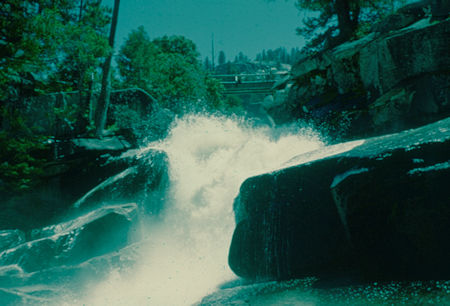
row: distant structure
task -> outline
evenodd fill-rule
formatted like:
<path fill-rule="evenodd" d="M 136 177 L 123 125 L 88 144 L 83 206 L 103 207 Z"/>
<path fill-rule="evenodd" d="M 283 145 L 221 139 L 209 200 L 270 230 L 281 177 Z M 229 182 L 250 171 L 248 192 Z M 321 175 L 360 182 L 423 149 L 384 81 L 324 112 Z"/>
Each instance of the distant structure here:
<path fill-rule="evenodd" d="M 214 41 L 214 33 L 212 33 L 211 42 L 212 64 L 212 71 L 216 70 L 215 69 L 215 58 Z"/>

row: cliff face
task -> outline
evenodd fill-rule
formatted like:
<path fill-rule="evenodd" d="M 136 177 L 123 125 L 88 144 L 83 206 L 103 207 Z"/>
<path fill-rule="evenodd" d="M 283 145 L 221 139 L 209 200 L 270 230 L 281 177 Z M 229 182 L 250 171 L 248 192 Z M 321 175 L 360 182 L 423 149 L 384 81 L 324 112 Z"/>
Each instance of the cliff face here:
<path fill-rule="evenodd" d="M 325 128 L 335 136 L 346 138 L 364 137 L 398 131 L 407 128 L 415 127 L 447 117 L 450 113 L 450 56 L 448 49 L 450 42 L 450 20 L 432 21 L 428 18 L 410 17 L 405 11 L 372 27 L 372 33 L 359 40 L 346 43 L 335 48 L 305 59 L 298 63 L 292 68 L 290 81 L 291 85 L 287 99 L 283 104 L 269 108 L 268 111 L 277 123 L 298 119 L 311 120 L 317 125 Z"/>

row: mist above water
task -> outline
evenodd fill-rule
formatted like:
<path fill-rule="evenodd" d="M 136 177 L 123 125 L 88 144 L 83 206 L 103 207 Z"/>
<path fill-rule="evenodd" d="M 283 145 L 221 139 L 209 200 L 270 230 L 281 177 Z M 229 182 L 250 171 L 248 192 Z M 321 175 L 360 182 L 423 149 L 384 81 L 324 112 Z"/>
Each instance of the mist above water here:
<path fill-rule="evenodd" d="M 107 280 L 93 288 L 84 302 L 88 305 L 188 305 L 196 302 L 216 289 L 218 285 L 236 278 L 229 268 L 227 263 L 228 251 L 234 227 L 233 202 L 238 193 L 241 183 L 249 177 L 278 169 L 287 161 L 300 154 L 324 146 L 317 134 L 307 128 L 294 127 L 274 129 L 263 127 L 253 127 L 241 120 L 222 117 L 191 115 L 175 120 L 167 139 L 157 143 L 151 143 L 142 150 L 157 149 L 165 151 L 169 158 L 170 186 L 160 221 L 149 222 L 144 227 L 146 242 L 140 249 L 142 257 L 131 274 L 125 276 L 118 273 L 112 273 Z"/>

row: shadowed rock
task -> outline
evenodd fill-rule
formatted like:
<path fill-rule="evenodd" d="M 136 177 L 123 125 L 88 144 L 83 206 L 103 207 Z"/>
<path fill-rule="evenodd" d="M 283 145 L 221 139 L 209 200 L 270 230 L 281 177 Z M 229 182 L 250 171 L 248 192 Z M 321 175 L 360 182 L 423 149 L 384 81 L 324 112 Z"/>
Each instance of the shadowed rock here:
<path fill-rule="evenodd" d="M 137 205 L 133 203 L 129 204 L 110 206 L 103 207 L 69 221 L 62 223 L 35 230 L 31 234 L 31 241 L 24 243 L 0 253 L 0 262 L 2 266 L 18 264 L 24 271 L 29 272 L 45 269 L 60 265 L 67 265 L 80 263 L 90 258 L 118 250 L 126 246 L 129 240 L 133 224 L 137 217 Z"/>
<path fill-rule="evenodd" d="M 229 263 L 235 273 L 246 278 L 261 279 L 278 279 L 297 278 L 311 275 L 320 276 L 353 271 L 368 279 L 381 279 L 448 278 L 450 274 L 450 247 L 447 240 L 450 235 L 450 191 L 447 184 L 450 174 L 450 118 L 417 129 L 361 141 L 348 151 L 338 153 L 340 146 L 335 146 L 336 154 L 330 147 L 328 157 L 313 161 L 300 156 L 290 163 L 298 161 L 298 165 L 249 179 L 244 182 L 234 205 L 237 226 L 234 233 L 229 255 Z"/>

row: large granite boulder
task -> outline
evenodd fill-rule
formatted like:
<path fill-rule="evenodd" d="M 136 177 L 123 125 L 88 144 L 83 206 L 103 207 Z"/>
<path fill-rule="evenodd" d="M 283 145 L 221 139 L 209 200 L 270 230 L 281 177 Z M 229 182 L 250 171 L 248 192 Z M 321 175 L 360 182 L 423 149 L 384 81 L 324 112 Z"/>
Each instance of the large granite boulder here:
<path fill-rule="evenodd" d="M 148 150 L 143 153 L 138 150 L 129 150 L 124 152 L 127 148 L 127 142 L 118 138 L 101 139 L 73 139 L 72 142 L 75 147 L 70 155 L 47 164 L 44 171 L 40 184 L 29 191 L 3 199 L 3 208 L 0 212 L 0 229 L 19 229 L 25 231 L 51 224 L 61 216 L 66 214 L 74 205 L 83 209 L 111 203 L 135 202 L 139 205 L 148 208 L 149 212 L 156 213 L 159 209 L 167 181 L 167 155 L 162 151 Z"/>
<path fill-rule="evenodd" d="M 73 208 L 86 210 L 107 203 L 122 203 L 128 201 L 134 201 L 147 212 L 152 214 L 156 214 L 163 208 L 162 205 L 164 201 L 165 192 L 168 186 L 168 159 L 166 153 L 162 151 L 153 150 L 149 150 L 136 160 L 134 165 L 102 181 L 88 192 L 74 202 Z M 136 153 L 131 153 L 132 156 Z"/>
<path fill-rule="evenodd" d="M 450 235 L 450 192 L 448 185 L 450 174 L 450 118 L 423 127 L 394 134 L 329 147 L 324 150 L 300 156 L 290 161 L 290 167 L 271 173 L 247 179 L 242 185 L 234 206 L 236 218 L 236 226 L 229 253 L 229 264 L 235 273 L 246 278 L 259 279 L 283 279 L 310 276 L 324 276 L 336 273 L 352 273 L 370 279 L 438 279 L 450 277 L 450 245 L 447 240 Z"/>
<path fill-rule="evenodd" d="M 277 123 L 298 119 L 310 120 L 333 135 L 348 139 L 385 134 L 419 126 L 445 118 L 450 114 L 450 90 L 448 86 L 450 79 L 450 57 L 448 53 L 450 25 L 450 19 L 434 22 L 427 18 L 417 19 L 423 17 L 405 10 L 398 13 L 402 17 L 401 26 L 395 26 L 393 30 L 380 29 L 388 21 L 384 21 L 368 35 L 359 40 L 345 43 L 335 48 L 301 60 L 291 70 L 291 86 L 287 100 L 282 104 L 271 107 L 267 110 Z"/>
<path fill-rule="evenodd" d="M 54 267 L 54 266 L 78 264 L 91 258 L 97 256 L 119 250 L 127 245 L 132 234 L 133 225 L 137 219 L 137 204 L 126 204 L 103 207 L 65 222 L 32 231 L 30 235 L 30 240 L 0 253 L 0 265 L 5 266 L 18 265 L 24 272 L 31 272 Z"/>

